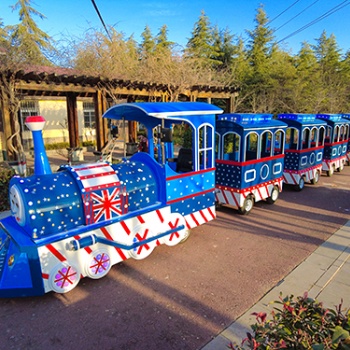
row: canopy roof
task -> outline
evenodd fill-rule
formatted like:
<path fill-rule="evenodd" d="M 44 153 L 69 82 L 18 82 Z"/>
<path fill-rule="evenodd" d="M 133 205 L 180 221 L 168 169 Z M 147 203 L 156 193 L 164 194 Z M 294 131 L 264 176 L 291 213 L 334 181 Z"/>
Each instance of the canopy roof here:
<path fill-rule="evenodd" d="M 202 102 L 144 102 L 142 103 L 129 103 L 116 105 L 107 110 L 102 117 L 116 120 L 139 121 L 145 124 L 150 122 L 150 118 L 169 120 L 173 121 L 177 120 L 182 121 L 188 121 L 197 126 L 205 122 L 212 122 L 212 117 L 223 112 L 223 110 L 214 105 Z"/>

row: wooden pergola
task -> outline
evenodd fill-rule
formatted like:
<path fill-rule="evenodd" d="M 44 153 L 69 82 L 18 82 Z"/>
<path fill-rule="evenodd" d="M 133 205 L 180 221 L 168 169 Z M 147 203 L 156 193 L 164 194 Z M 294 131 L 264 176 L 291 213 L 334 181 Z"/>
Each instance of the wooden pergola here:
<path fill-rule="evenodd" d="M 111 93 L 121 99 L 125 99 L 129 101 L 139 100 L 148 101 L 160 101 L 167 102 L 170 98 L 167 85 L 149 82 L 124 80 L 120 79 L 106 79 L 99 77 L 75 74 L 73 70 L 54 67 L 43 67 L 40 71 L 34 70 L 21 70 L 15 73 L 16 80 L 15 85 L 16 95 L 21 99 L 28 98 L 28 96 L 43 97 L 62 97 L 66 98 L 68 127 L 70 147 L 77 147 L 79 142 L 79 137 L 77 107 L 77 98 L 84 97 L 88 97 L 93 99 L 95 107 L 96 137 L 97 149 L 101 149 L 107 140 L 108 130 L 107 121 L 102 119 L 102 115 L 107 110 Z M 196 85 L 181 91 L 181 97 L 186 100 L 193 101 L 200 99 L 211 103 L 213 99 L 220 99 L 225 101 L 225 112 L 232 112 L 233 99 L 238 93 L 238 89 L 234 87 Z M 10 102 L 3 98 L 1 105 L 1 112 L 0 129 L 3 139 L 3 145 L 13 133 L 11 119 L 8 104 Z"/>

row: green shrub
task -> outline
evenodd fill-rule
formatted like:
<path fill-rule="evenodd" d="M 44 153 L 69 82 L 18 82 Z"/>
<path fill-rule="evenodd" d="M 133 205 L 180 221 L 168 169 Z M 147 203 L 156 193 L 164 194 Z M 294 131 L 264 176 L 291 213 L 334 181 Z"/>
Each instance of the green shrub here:
<path fill-rule="evenodd" d="M 280 300 L 273 302 L 278 305 L 271 313 L 271 319 L 268 319 L 266 313 L 253 313 L 256 317 L 256 323 L 251 326 L 254 334 L 248 333 L 246 338 L 242 342 L 241 347 L 230 343 L 227 348 L 236 350 L 245 349 L 264 350 L 287 349 L 303 350 L 304 349 L 316 350 L 339 349 L 350 350 L 350 310 L 342 313 L 342 302 L 334 309 L 327 309 L 323 307 L 322 303 L 308 297 L 306 292 L 304 296 L 295 298 L 291 295 L 284 298 L 280 294 Z"/>
<path fill-rule="evenodd" d="M 96 146 L 96 142 L 94 141 L 83 141 L 82 143 L 83 147 Z"/>
<path fill-rule="evenodd" d="M 0 202 L 0 211 L 5 211 L 10 209 L 9 196 L 9 184 L 10 180 L 15 174 L 14 168 L 0 167 L 0 196 L 2 199 Z"/>
<path fill-rule="evenodd" d="M 45 144 L 45 149 L 48 150 L 65 149 L 69 147 L 69 143 L 67 142 L 56 142 L 58 143 Z"/>

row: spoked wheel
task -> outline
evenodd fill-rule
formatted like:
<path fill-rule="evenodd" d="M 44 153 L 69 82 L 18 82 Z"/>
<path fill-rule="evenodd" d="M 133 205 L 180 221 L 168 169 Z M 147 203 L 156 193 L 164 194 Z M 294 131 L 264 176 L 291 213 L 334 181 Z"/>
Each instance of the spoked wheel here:
<path fill-rule="evenodd" d="M 86 275 L 93 279 L 96 279 L 101 278 L 108 274 L 109 271 L 111 267 L 111 264 L 110 257 L 107 251 L 103 250 L 99 250 L 94 252 L 93 252 L 90 258 L 85 267 Z"/>
<path fill-rule="evenodd" d="M 239 213 L 243 215 L 246 215 L 250 213 L 253 208 L 254 204 L 254 198 L 250 195 L 248 195 L 245 199 L 242 207 L 239 208 Z"/>
<path fill-rule="evenodd" d="M 80 279 L 80 274 L 78 269 L 73 266 L 66 263 L 59 263 L 56 267 L 51 270 L 49 280 L 50 285 L 53 291 L 57 293 L 66 293 L 72 290 L 79 283 Z"/>
<path fill-rule="evenodd" d="M 141 225 L 141 226 L 136 227 L 133 234 L 132 235 L 133 239 L 133 243 L 135 243 L 135 247 L 130 250 L 129 251 L 130 257 L 135 258 L 133 259 L 139 260 L 144 259 L 150 255 L 154 249 L 156 245 L 156 241 L 152 240 L 147 242 L 146 240 L 150 239 L 154 236 L 153 232 L 148 229 L 148 228 Z M 145 240 L 144 244 L 141 243 Z"/>
<path fill-rule="evenodd" d="M 178 214 L 173 214 L 175 215 L 172 215 L 170 220 L 168 224 L 169 226 L 173 231 L 173 232 L 168 235 L 164 237 L 164 243 L 169 246 L 174 246 L 180 243 L 185 241 L 189 236 L 190 232 L 186 227 L 186 222 L 183 216 Z M 182 227 L 181 229 L 176 229 L 179 228 Z"/>
<path fill-rule="evenodd" d="M 294 188 L 296 191 L 300 191 L 304 188 L 305 182 L 305 181 L 303 177 L 301 177 L 298 184 L 297 185 L 296 184 Z"/>
<path fill-rule="evenodd" d="M 267 203 L 270 204 L 274 204 L 278 198 L 279 196 L 279 190 L 277 186 L 274 186 L 271 193 L 271 196 L 266 199 Z"/>
<path fill-rule="evenodd" d="M 313 179 L 311 181 L 312 184 L 315 184 L 319 182 L 320 175 L 319 171 L 316 171 L 316 172 Z"/>

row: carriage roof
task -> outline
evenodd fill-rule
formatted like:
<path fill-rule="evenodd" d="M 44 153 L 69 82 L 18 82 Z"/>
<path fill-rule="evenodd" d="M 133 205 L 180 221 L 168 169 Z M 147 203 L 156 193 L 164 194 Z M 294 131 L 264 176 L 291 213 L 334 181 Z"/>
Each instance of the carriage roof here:
<path fill-rule="evenodd" d="M 300 128 L 309 127 L 320 126 L 324 126 L 328 124 L 324 121 L 316 118 L 316 114 L 309 114 L 295 113 L 292 113 L 288 114 L 280 114 L 278 115 L 278 119 L 283 121 L 288 124 L 288 125 L 293 126 Z"/>

